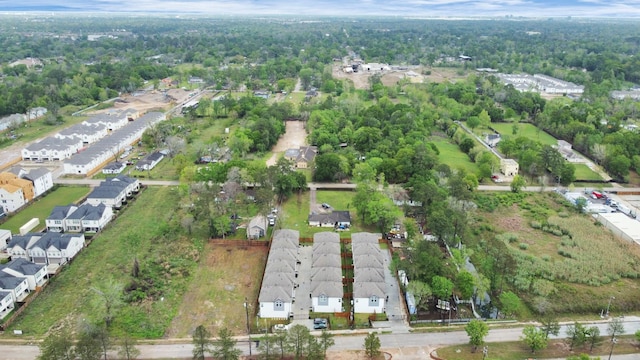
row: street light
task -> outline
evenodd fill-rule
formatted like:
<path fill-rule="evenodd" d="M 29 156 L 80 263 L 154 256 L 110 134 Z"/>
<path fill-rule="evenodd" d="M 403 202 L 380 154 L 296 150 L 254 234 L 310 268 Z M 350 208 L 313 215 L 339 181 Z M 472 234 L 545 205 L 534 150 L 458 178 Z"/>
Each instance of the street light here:
<path fill-rule="evenodd" d="M 612 295 L 609 299 L 606 311 L 605 316 L 606 317 L 608 318 L 609 316 L 609 312 L 612 300 L 615 300 L 615 297 L 613 296 Z"/>
<path fill-rule="evenodd" d="M 611 347 L 609 355 L 608 360 L 611 360 L 612 353 L 614 348 L 614 346 L 617 342 L 617 338 L 613 337 L 611 340 Z"/>
<path fill-rule="evenodd" d="M 245 306 L 246 320 L 247 332 L 248 336 L 249 352 L 250 357 L 252 354 L 251 342 L 250 335 L 249 313 L 249 306 L 247 298 L 245 296 L 244 308 Z"/>

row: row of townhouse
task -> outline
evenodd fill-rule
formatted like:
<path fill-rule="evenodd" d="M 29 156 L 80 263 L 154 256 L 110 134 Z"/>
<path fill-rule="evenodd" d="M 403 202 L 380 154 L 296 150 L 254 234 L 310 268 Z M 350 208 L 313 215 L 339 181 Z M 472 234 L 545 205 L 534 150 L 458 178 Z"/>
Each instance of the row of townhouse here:
<path fill-rule="evenodd" d="M 4 213 L 12 213 L 34 199 L 38 197 L 53 187 L 53 178 L 51 173 L 48 169 L 40 168 L 29 170 L 19 167 L 12 167 L 9 171 L 0 173 L 0 206 Z"/>
<path fill-rule="evenodd" d="M 302 282 L 309 281 L 310 287 L 311 309 L 315 312 L 340 312 L 344 310 L 343 301 L 344 295 L 342 267 L 342 252 L 339 234 L 331 232 L 323 232 L 314 234 L 309 280 L 298 276 L 298 267 L 302 265 L 299 256 L 299 232 L 294 230 L 276 230 L 274 235 L 259 295 L 259 317 L 264 318 L 287 319 L 293 315 L 292 309 L 296 296 L 296 291 Z M 385 312 L 387 290 L 385 258 L 379 244 L 381 234 L 367 233 L 353 233 L 352 238 L 352 252 L 354 269 L 353 288 L 353 313 L 373 314 Z M 307 296 L 305 293 L 298 296 Z"/>
<path fill-rule="evenodd" d="M 67 128 L 52 136 L 46 138 L 41 141 L 29 145 L 22 150 L 22 156 L 23 160 L 41 161 L 58 161 L 70 158 L 90 144 L 93 144 L 106 137 L 111 133 L 126 126 L 131 118 L 130 115 L 135 111 L 131 110 L 126 110 L 111 114 L 102 114 L 94 116 L 80 123 Z"/>
<path fill-rule="evenodd" d="M 526 74 L 500 74 L 495 75 L 502 80 L 505 85 L 512 85 L 517 90 L 522 92 L 527 91 L 542 92 L 550 94 L 582 94 L 584 91 L 584 86 L 576 84 L 542 74 L 536 74 L 532 75 Z"/>
<path fill-rule="evenodd" d="M 4 319 L 16 306 L 16 304 L 23 301 L 29 293 L 44 285 L 47 280 L 47 266 L 36 264 L 22 258 L 17 258 L 4 265 L 0 265 L 0 320 Z"/>
<path fill-rule="evenodd" d="M 102 230 L 113 218 L 113 211 L 111 207 L 103 204 L 93 205 L 85 203 L 79 206 L 72 205 L 62 206 L 56 206 L 52 211 L 50 215 L 46 220 L 46 227 L 48 232 L 91 232 L 96 233 Z"/>
<path fill-rule="evenodd" d="M 44 233 L 30 233 L 23 235 L 14 235 L 7 246 L 6 253 L 14 260 L 20 258 L 24 259 L 39 265 L 61 265 L 65 264 L 74 258 L 85 245 L 85 236 L 81 233 L 77 234 L 52 232 Z"/>
<path fill-rule="evenodd" d="M 63 172 L 66 174 L 72 174 L 87 175 L 97 168 L 115 157 L 119 152 L 139 139 L 147 128 L 157 123 L 166 119 L 165 114 L 158 112 L 152 112 L 144 115 L 138 119 L 117 130 L 113 131 L 110 135 L 98 141 L 80 152 L 74 154 L 63 163 Z"/>

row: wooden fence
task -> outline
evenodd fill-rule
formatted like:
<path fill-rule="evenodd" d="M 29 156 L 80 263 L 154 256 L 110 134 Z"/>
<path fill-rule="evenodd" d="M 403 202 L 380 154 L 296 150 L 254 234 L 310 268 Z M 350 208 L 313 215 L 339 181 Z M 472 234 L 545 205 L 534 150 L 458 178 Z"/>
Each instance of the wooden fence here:
<path fill-rule="evenodd" d="M 50 280 L 46 282 L 40 287 L 36 287 L 36 289 L 26 298 L 25 302 L 12 313 L 10 317 L 3 322 L 0 326 L 0 331 L 5 331 L 15 320 L 23 311 L 25 311 L 31 302 L 35 300 L 39 295 L 48 285 Z"/>
<path fill-rule="evenodd" d="M 268 247 L 271 243 L 268 241 L 245 240 L 221 239 L 210 238 L 209 241 L 211 244 L 223 246 L 238 247 L 251 247 L 255 246 L 264 247 Z"/>

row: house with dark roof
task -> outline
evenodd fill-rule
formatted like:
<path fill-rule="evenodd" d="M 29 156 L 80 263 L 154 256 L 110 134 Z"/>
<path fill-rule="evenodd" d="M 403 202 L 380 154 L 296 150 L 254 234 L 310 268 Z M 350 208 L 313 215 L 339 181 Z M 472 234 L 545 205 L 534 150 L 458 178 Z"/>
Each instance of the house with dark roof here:
<path fill-rule="evenodd" d="M 0 271 L 0 291 L 5 291 L 10 292 L 12 299 L 14 303 L 23 302 L 29 293 L 29 289 L 28 282 L 26 278 L 22 278 Z"/>
<path fill-rule="evenodd" d="M 295 292 L 297 276 L 296 275 L 298 260 L 299 232 L 294 230 L 275 230 L 270 250 L 258 299 L 259 303 L 259 308 L 258 315 L 262 318 L 287 319 L 293 314 L 292 309 L 293 303 L 295 299 Z"/>
<path fill-rule="evenodd" d="M 382 313 L 385 311 L 386 294 L 386 287 L 385 274 L 386 268 L 384 258 L 378 241 L 381 236 L 380 234 L 365 233 L 354 233 L 352 236 L 352 252 L 354 268 L 353 299 L 355 313 Z"/>
<path fill-rule="evenodd" d="M 161 153 L 159 152 L 155 152 L 150 154 L 143 159 L 138 161 L 135 166 L 136 170 L 142 171 L 149 170 L 153 169 L 164 157 L 165 156 Z"/>
<path fill-rule="evenodd" d="M 79 251 L 84 247 L 85 241 L 84 234 L 65 234 L 53 232 L 45 233 L 30 233 L 23 236 L 14 236 L 7 248 L 8 253 L 11 255 L 12 259 L 19 257 L 24 258 L 36 264 L 57 265 L 61 265 L 66 263 L 76 256 Z M 24 256 L 25 249 L 27 254 Z"/>
<path fill-rule="evenodd" d="M 140 183 L 138 179 L 134 178 L 121 174 L 114 177 L 110 177 L 106 178 L 102 183 L 101 181 L 101 186 L 103 185 L 116 184 L 120 186 L 126 185 L 125 189 L 127 197 L 131 197 L 135 193 L 139 192 L 140 188 Z"/>
<path fill-rule="evenodd" d="M 85 202 L 64 219 L 64 226 L 67 232 L 90 232 L 95 233 L 100 231 L 113 219 L 113 211 L 110 206 L 103 204 L 93 205 L 87 202 Z"/>
<path fill-rule="evenodd" d="M 332 232 L 322 232 L 314 234 L 313 244 L 310 286 L 312 302 L 312 310 L 315 312 L 342 312 L 342 307 L 343 289 L 340 238 L 339 234 Z"/>
<path fill-rule="evenodd" d="M 118 174 L 122 172 L 126 167 L 126 163 L 122 162 L 115 161 L 108 164 L 103 167 L 102 172 L 104 174 Z"/>
<path fill-rule="evenodd" d="M 0 251 L 5 250 L 8 244 L 11 240 L 12 238 L 11 231 L 3 229 L 0 229 Z"/>
<path fill-rule="evenodd" d="M 330 213 L 312 214 L 308 216 L 308 220 L 309 226 L 324 227 L 330 227 L 344 229 L 349 228 L 351 224 L 351 219 L 349 211 L 333 211 Z"/>
<path fill-rule="evenodd" d="M 0 265 L 0 271 L 1 271 L 14 276 L 27 279 L 29 290 L 32 291 L 44 285 L 47 280 L 47 265 L 39 265 L 22 258 L 17 258 L 4 265 Z"/>
<path fill-rule="evenodd" d="M 65 206 L 56 206 L 51 212 L 49 216 L 45 219 L 46 228 L 48 232 L 64 232 L 67 230 L 65 226 L 65 219 L 77 209 L 77 206 L 73 205 L 69 205 Z"/>
<path fill-rule="evenodd" d="M 300 150 L 295 160 L 295 166 L 298 168 L 305 169 L 310 167 L 317 154 L 318 150 L 316 146 L 304 146 L 299 148 Z"/>
<path fill-rule="evenodd" d="M 100 204 L 103 204 L 110 207 L 118 209 L 126 202 L 126 186 L 122 186 L 116 185 L 112 186 L 108 185 L 102 185 L 95 188 L 87 197 L 86 202 L 92 205 L 96 206 Z"/>
<path fill-rule="evenodd" d="M 501 140 L 501 136 L 502 135 L 493 133 L 494 134 L 487 134 L 484 139 L 484 141 L 488 146 L 493 147 L 497 146 L 497 145 Z"/>
<path fill-rule="evenodd" d="M 13 167 L 8 171 L 14 174 L 21 178 L 32 182 L 34 189 L 34 197 L 38 197 L 53 187 L 53 182 L 52 173 L 46 168 L 40 167 L 29 170 L 18 166 Z"/>

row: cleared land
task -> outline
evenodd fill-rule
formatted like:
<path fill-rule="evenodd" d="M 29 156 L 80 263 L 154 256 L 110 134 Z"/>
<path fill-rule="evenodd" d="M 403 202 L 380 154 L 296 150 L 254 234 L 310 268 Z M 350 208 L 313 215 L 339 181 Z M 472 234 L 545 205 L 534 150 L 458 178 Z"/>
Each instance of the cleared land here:
<path fill-rule="evenodd" d="M 470 160 L 468 156 L 461 151 L 457 145 L 450 143 L 447 139 L 436 137 L 429 140 L 436 145 L 440 153 L 438 156 L 440 162 L 447 165 L 453 169 L 457 169 L 461 168 L 470 173 L 478 173 L 478 166 Z"/>
<path fill-rule="evenodd" d="M 263 271 L 269 247 L 225 247 L 208 243 L 204 248 L 201 261 L 194 273 L 192 281 L 182 299 L 176 315 L 167 332 L 166 336 L 170 338 L 187 338 L 191 336 L 195 328 L 202 323 L 214 335 L 224 326 L 237 335 L 246 334 L 246 326 L 245 321 L 239 321 L 245 318 L 245 309 L 243 305 L 246 297 L 250 305 L 249 317 L 254 320 L 255 307 Z"/>
<path fill-rule="evenodd" d="M 59 186 L 54 190 L 43 198 L 37 199 L 29 206 L 11 217 L 4 223 L 0 225 L 0 228 L 9 230 L 14 234 L 18 234 L 20 227 L 33 218 L 38 218 L 40 223 L 35 230 L 41 229 L 45 227 L 45 220 L 50 214 L 54 207 L 60 205 L 66 205 L 77 202 L 89 193 L 90 188 L 86 186 Z"/>
<path fill-rule="evenodd" d="M 107 229 L 94 238 L 90 246 L 82 251 L 71 264 L 61 272 L 9 329 L 5 336 L 11 336 L 13 329 L 21 329 L 26 337 L 42 336 L 51 329 L 67 326 L 73 329 L 84 321 L 100 321 L 104 312 L 96 293 L 92 288 L 105 289 L 111 284 L 131 289 L 127 294 L 130 301 L 125 303 L 117 310 L 112 328 L 116 331 L 122 331 L 134 337 L 149 338 L 158 338 L 164 335 L 177 311 L 200 255 L 198 236 L 188 238 L 182 234 L 179 227 L 172 223 L 175 212 L 171 211 L 178 202 L 178 192 L 174 187 L 146 188 Z M 131 274 L 132 264 L 137 256 L 140 266 L 140 275 L 135 280 Z M 130 287 L 137 282 L 134 290 Z"/>
<path fill-rule="evenodd" d="M 541 142 L 544 145 L 557 145 L 557 139 L 533 125 L 528 123 L 517 123 L 517 132 L 514 136 L 513 131 L 513 123 L 491 123 L 491 127 L 492 127 L 500 133 L 502 137 L 506 139 L 519 137 L 523 137 Z"/>
<path fill-rule="evenodd" d="M 601 181 L 603 180 L 601 176 L 596 172 L 589 168 L 587 165 L 583 164 L 574 164 L 575 168 L 575 176 L 576 180 L 589 181 Z"/>
<path fill-rule="evenodd" d="M 276 144 L 271 150 L 272 154 L 270 158 L 266 162 L 267 167 L 275 165 L 279 156 L 289 148 L 297 148 L 306 145 L 306 130 L 304 127 L 305 122 L 299 121 L 286 121 L 285 125 L 286 125 L 285 133 L 281 136 Z"/>

